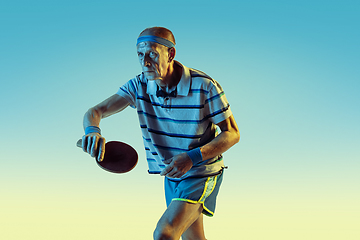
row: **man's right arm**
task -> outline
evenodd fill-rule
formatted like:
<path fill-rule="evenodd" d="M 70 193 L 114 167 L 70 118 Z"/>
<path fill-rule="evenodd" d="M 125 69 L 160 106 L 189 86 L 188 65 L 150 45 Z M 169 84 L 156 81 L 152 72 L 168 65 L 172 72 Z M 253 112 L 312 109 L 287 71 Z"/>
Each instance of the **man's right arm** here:
<path fill-rule="evenodd" d="M 91 108 L 86 112 L 84 116 L 83 123 L 84 130 L 90 126 L 99 127 L 100 121 L 104 118 L 110 116 L 123 110 L 128 106 L 129 106 L 129 102 L 125 98 L 115 94 L 114 95 L 105 100 L 97 105 Z M 97 161 L 102 161 L 105 153 L 105 138 L 102 137 L 100 133 L 95 132 L 91 132 L 83 136 L 82 141 L 82 147 L 85 152 L 89 153 L 92 157 L 97 157 Z"/>

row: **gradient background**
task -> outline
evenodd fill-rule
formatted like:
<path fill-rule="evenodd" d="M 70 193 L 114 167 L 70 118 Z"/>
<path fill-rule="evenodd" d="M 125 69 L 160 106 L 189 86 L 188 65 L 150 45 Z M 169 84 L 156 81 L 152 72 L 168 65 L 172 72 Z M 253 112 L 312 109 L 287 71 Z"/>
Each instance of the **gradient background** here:
<path fill-rule="evenodd" d="M 33 240 L 152 239 L 152 232 L 165 207 L 162 177 L 148 175 L 136 110 L 128 108 L 122 113 L 102 121 L 101 128 L 106 139 L 125 141 L 138 149 L 140 160 L 136 168 L 128 174 L 116 175 L 101 170 L 92 159 L 74 145 L 83 134 L 82 118 L 87 109 L 115 93 L 122 84 L 141 72 L 135 51 L 135 40 L 144 27 L 163 26 L 173 30 L 177 41 L 177 60 L 189 67 L 200 69 L 219 81 L 224 89 L 241 132 L 241 142 L 224 154 L 228 168 L 219 196 L 215 218 L 205 218 L 205 227 L 208 239 L 279 240 L 360 240 L 360 93 L 360 64 L 359 2 L 354 0 L 248 1 L 170 1 L 76 1 L 72 0 L 42 1 L 1 1 L 0 3 L 0 93 L 1 101 L 0 234 L 0 239 Z"/>

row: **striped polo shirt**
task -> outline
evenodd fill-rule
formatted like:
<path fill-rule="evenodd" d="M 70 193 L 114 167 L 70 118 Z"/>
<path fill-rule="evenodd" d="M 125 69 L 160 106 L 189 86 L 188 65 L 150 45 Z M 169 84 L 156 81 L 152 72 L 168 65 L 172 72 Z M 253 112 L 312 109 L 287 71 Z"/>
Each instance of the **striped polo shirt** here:
<path fill-rule="evenodd" d="M 204 145 L 214 139 L 220 131 L 216 124 L 228 118 L 232 114 L 230 108 L 229 104 L 221 87 L 218 83 L 207 75 L 200 71 L 189 68 L 176 61 L 175 63 L 181 66 L 183 70 L 181 79 L 176 87 L 177 97 L 157 97 L 156 93 L 159 88 L 155 81 L 150 81 L 145 77 L 143 73 L 130 80 L 118 89 L 117 94 L 125 98 L 129 101 L 131 107 L 137 109 L 149 170 L 149 173 L 158 174 L 167 166 L 162 161 L 168 159 L 176 155 Z M 203 159 L 203 161 L 193 166 L 182 178 L 198 176 L 206 176 L 214 174 L 220 171 L 224 165 L 222 155 L 209 159 Z"/>

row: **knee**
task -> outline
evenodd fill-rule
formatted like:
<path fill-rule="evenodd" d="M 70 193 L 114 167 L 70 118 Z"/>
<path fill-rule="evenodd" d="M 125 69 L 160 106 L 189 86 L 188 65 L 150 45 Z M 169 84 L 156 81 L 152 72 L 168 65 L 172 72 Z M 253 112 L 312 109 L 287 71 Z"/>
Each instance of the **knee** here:
<path fill-rule="evenodd" d="M 160 226 L 158 225 L 155 230 L 153 234 L 154 240 L 175 240 L 172 228 L 169 225 L 165 226 Z"/>

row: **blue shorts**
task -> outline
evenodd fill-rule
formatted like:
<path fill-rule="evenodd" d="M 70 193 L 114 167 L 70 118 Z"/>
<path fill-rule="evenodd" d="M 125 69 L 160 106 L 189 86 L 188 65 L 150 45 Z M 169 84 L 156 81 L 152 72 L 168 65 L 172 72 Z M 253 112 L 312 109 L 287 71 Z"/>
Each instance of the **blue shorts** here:
<path fill-rule="evenodd" d="M 183 201 L 191 203 L 201 203 L 203 206 L 203 214 L 209 216 L 213 216 L 214 214 L 216 203 L 216 199 L 223 177 L 223 171 L 219 174 L 214 176 L 204 177 L 191 177 L 181 180 L 176 180 L 165 178 L 164 182 L 166 202 L 168 207 L 172 201 Z"/>

